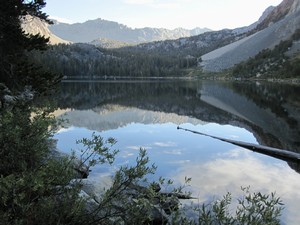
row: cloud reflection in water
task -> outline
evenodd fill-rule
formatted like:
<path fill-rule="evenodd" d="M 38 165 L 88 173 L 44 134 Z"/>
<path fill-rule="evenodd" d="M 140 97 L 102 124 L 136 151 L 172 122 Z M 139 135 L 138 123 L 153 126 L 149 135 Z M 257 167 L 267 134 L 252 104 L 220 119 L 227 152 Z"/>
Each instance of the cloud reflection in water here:
<path fill-rule="evenodd" d="M 207 200 L 213 195 L 220 197 L 228 192 L 235 193 L 240 193 L 241 186 L 246 187 L 250 185 L 252 191 L 260 191 L 263 193 L 267 193 L 276 192 L 277 196 L 281 198 L 285 204 L 283 214 L 284 221 L 288 224 L 300 224 L 299 212 L 300 200 L 300 183 L 299 174 L 293 171 L 286 165 L 279 162 L 277 163 L 269 163 L 256 156 L 257 154 L 245 150 L 240 148 L 236 148 L 223 154 L 219 154 L 216 159 L 199 164 L 194 162 L 186 164 L 182 164 L 180 171 L 174 174 L 174 180 L 183 181 L 186 176 L 192 177 L 192 192 L 198 197 L 200 202 L 203 202 Z"/>
<path fill-rule="evenodd" d="M 281 197 L 285 204 L 284 217 L 284 221 L 288 224 L 300 224 L 298 216 L 300 197 L 300 175 L 294 171 L 284 162 L 240 148 L 233 148 L 233 145 L 213 140 L 210 138 L 184 132 L 181 132 L 176 129 L 177 125 L 172 123 L 160 124 L 136 124 L 132 123 L 124 127 L 100 133 L 102 137 L 115 137 L 118 141 L 116 148 L 121 150 L 117 159 L 114 168 L 100 166 L 92 169 L 94 176 L 98 176 L 103 172 L 107 173 L 115 171 L 119 166 L 133 164 L 140 148 L 144 147 L 147 151 L 152 163 L 158 166 L 157 175 L 172 179 L 177 183 L 182 183 L 185 177 L 191 177 L 194 194 L 198 197 L 200 202 L 208 200 L 215 196 L 222 196 L 228 191 L 234 194 L 241 193 L 240 186 L 251 186 L 251 191 L 260 191 L 267 194 L 276 191 L 277 196 Z M 208 124 L 195 126 L 190 124 L 184 124 L 183 126 L 193 130 L 208 130 L 211 134 L 219 136 L 224 133 L 227 137 L 231 137 L 235 136 L 235 139 L 251 142 L 256 142 L 252 134 L 243 129 L 226 125 Z M 70 148 L 77 149 L 78 147 L 70 145 L 77 139 L 90 136 L 92 132 L 90 129 L 72 127 L 55 135 L 59 139 L 57 146 L 65 151 Z"/>

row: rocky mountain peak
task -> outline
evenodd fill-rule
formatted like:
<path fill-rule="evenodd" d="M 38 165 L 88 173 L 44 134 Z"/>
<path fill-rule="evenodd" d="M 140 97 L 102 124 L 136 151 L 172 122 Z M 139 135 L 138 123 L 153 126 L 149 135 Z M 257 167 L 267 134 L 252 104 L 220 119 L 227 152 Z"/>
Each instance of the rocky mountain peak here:
<path fill-rule="evenodd" d="M 269 13 L 265 19 L 258 24 L 257 29 L 260 30 L 261 30 L 267 27 L 271 24 L 275 23 L 289 15 L 296 12 L 296 11 L 300 10 L 300 0 L 283 0 L 278 6 L 273 8 L 273 10 Z"/>
<path fill-rule="evenodd" d="M 69 40 L 73 42 L 89 43 L 94 40 L 102 38 L 133 44 L 163 40 L 170 39 L 177 39 L 183 37 L 188 37 L 209 31 L 209 29 L 205 28 L 196 28 L 192 30 L 188 30 L 180 28 L 172 30 L 165 29 L 159 28 L 139 28 L 133 29 L 125 25 L 119 23 L 98 18 L 94 20 L 90 20 L 83 23 L 68 24 L 62 23 L 56 23 L 48 28 L 56 35 L 64 39 Z"/>
<path fill-rule="evenodd" d="M 30 16 L 29 14 L 22 19 L 22 29 L 27 33 L 35 35 L 38 34 L 47 38 L 50 38 L 50 42 L 51 44 L 66 43 L 70 43 L 58 37 L 51 32 L 48 27 L 48 24 L 40 20 L 39 18 Z"/>

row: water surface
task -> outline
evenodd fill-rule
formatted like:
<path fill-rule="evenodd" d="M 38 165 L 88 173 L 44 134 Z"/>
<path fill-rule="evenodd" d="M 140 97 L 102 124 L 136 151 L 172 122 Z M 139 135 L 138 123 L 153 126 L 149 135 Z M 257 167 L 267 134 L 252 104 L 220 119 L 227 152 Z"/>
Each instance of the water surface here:
<path fill-rule="evenodd" d="M 129 82 L 125 83 L 77 82 L 63 83 L 61 93 L 58 99 L 60 110 L 60 117 L 68 119 L 68 123 L 55 135 L 58 140 L 58 146 L 62 151 L 69 152 L 71 148 L 79 152 L 80 147 L 74 143 L 83 137 L 90 137 L 94 131 L 105 138 L 112 137 L 116 138 L 118 142 L 114 147 L 120 150 L 113 167 L 99 166 L 93 168 L 90 179 L 99 179 L 105 174 L 109 174 L 120 166 L 133 164 L 140 148 L 146 149 L 151 161 L 158 167 L 157 172 L 151 179 L 156 179 L 161 176 L 173 179 L 176 183 L 181 184 L 185 177 L 192 177 L 191 188 L 194 196 L 198 197 L 200 202 L 206 201 L 214 197 L 221 196 L 229 191 L 239 196 L 241 187 L 250 186 L 252 191 L 260 191 L 268 193 L 276 191 L 285 204 L 284 214 L 282 220 L 287 224 L 299 224 L 300 220 L 297 215 L 300 208 L 300 182 L 299 165 L 258 154 L 236 146 L 206 137 L 176 129 L 178 125 L 182 127 L 225 138 L 270 146 L 300 152 L 299 140 L 300 132 L 299 124 L 300 120 L 300 87 L 295 85 L 270 83 L 194 81 L 167 81 L 163 82 Z"/>

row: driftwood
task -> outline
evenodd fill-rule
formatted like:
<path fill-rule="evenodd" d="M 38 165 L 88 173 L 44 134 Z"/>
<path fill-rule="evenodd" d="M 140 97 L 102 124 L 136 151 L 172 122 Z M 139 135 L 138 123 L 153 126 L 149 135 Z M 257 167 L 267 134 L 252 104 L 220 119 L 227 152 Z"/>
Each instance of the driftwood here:
<path fill-rule="evenodd" d="M 197 134 L 209 137 L 238 146 L 266 155 L 279 159 L 286 161 L 293 162 L 294 162 L 298 164 L 300 163 L 300 154 L 298 153 L 287 150 L 280 149 L 266 146 L 260 145 L 244 142 L 232 140 L 211 135 L 210 135 L 196 131 L 191 130 L 183 128 L 182 128 L 178 126 L 177 129 L 179 129 Z"/>

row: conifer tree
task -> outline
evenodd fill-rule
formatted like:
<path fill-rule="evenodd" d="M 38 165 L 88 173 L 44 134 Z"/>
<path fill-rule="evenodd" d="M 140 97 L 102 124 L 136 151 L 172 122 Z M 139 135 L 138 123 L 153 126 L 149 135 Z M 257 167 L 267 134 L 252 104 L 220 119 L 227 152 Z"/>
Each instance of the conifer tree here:
<path fill-rule="evenodd" d="M 37 66 L 33 64 L 28 56 L 28 52 L 35 50 L 44 50 L 47 46 L 48 39 L 38 35 L 26 34 L 22 29 L 21 24 L 26 16 L 34 16 L 46 22 L 50 23 L 46 15 L 41 10 L 46 4 L 44 0 L 7 0 L 1 2 L 0 9 L 0 74 L 1 72 L 0 82 L 11 90 L 20 91 L 26 86 L 30 86 L 35 91 L 40 93 L 46 90 L 59 80 L 59 76 L 43 71 Z"/>

